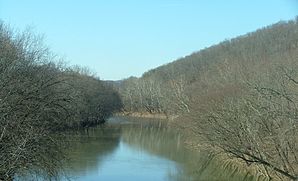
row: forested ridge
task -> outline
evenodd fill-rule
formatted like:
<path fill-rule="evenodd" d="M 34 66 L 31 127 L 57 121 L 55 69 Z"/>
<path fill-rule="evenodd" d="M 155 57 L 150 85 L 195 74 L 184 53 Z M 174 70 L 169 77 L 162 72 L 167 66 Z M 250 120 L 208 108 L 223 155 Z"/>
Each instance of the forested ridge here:
<path fill-rule="evenodd" d="M 120 109 L 122 105 L 118 93 L 109 85 L 90 73 L 87 69 L 76 66 L 68 67 L 43 44 L 40 37 L 35 35 L 31 31 L 17 32 L 0 21 L 0 180 L 11 180 L 23 174 L 28 175 L 34 180 L 34 176 L 44 177 L 44 179 L 52 180 L 59 175 L 65 160 L 63 149 L 69 145 L 61 140 L 64 131 L 83 129 L 103 123 L 112 113 Z"/>
<path fill-rule="evenodd" d="M 298 180 L 298 132 L 297 128 L 298 124 L 298 39 L 298 18 L 290 21 L 283 21 L 236 38 L 224 41 L 218 44 L 194 53 L 170 63 L 148 71 L 141 78 L 132 77 L 118 82 L 114 85 L 118 90 L 124 105 L 123 111 L 130 113 L 136 112 L 156 114 L 161 113 L 175 119 L 170 122 L 175 125 L 186 130 L 191 136 L 200 137 L 201 141 L 210 145 L 216 150 L 242 161 L 248 166 L 253 165 L 266 177 L 284 180 Z"/>

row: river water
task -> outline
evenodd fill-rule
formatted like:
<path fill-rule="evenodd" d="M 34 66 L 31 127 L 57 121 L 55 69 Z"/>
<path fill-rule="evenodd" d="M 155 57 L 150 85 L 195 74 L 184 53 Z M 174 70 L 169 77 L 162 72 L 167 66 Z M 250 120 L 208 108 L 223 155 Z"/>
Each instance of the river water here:
<path fill-rule="evenodd" d="M 192 151 L 184 147 L 182 136 L 167 129 L 155 126 L 142 126 L 130 124 L 128 119 L 123 119 L 118 117 L 117 119 L 113 118 L 106 126 L 89 130 L 88 132 L 73 135 L 73 142 L 68 154 L 71 159 L 65 172 L 68 177 L 61 180 L 96 181 L 188 181 L 211 180 L 227 180 L 231 181 L 248 180 L 256 180 L 253 176 L 247 173 L 243 173 L 232 167 L 220 165 L 208 152 Z M 122 126 L 116 126 L 120 122 Z"/>

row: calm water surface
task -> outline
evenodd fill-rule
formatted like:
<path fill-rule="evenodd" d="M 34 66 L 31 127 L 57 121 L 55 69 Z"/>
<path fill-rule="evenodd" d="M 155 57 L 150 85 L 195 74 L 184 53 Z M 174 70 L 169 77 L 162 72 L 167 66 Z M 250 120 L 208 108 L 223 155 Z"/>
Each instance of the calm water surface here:
<path fill-rule="evenodd" d="M 181 136 L 173 133 L 166 129 L 160 128 L 155 128 L 151 126 L 134 126 L 130 124 L 122 124 L 121 128 L 113 126 L 107 126 L 103 128 L 90 129 L 88 133 L 73 135 L 73 146 L 69 151 L 69 155 L 71 159 L 66 172 L 69 177 L 62 180 L 95 181 L 101 180 L 104 181 L 187 181 L 212 180 L 255 180 L 251 175 L 234 170 L 225 168 L 217 164 L 215 160 L 207 152 L 193 152 L 185 148 L 181 142 Z M 112 118 L 110 123 L 116 122 L 129 123 L 129 121 L 121 118 Z"/>

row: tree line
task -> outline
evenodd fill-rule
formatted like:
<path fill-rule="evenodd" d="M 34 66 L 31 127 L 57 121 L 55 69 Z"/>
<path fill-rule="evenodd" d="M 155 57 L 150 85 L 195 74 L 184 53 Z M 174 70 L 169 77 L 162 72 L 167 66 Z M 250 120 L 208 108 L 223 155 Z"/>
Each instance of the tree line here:
<path fill-rule="evenodd" d="M 224 41 L 220 43 L 144 73 L 141 78 L 131 77 L 114 85 L 121 96 L 124 106 L 124 111 L 131 112 L 163 113 L 171 117 L 177 117 L 171 123 L 186 130 L 192 136 L 201 138 L 206 143 L 213 146 L 214 150 L 219 150 L 232 157 L 242 161 L 248 165 L 253 165 L 261 171 L 266 177 L 294 180 L 298 180 L 298 129 L 298 114 L 297 109 L 298 101 L 298 17 L 290 21 L 283 21 L 236 38 Z"/>
<path fill-rule="evenodd" d="M 62 131 L 86 128 L 102 123 L 114 112 L 120 109 L 122 105 L 119 95 L 111 86 L 102 81 L 85 69 L 78 67 L 68 67 L 42 43 L 41 38 L 28 31 L 20 32 L 13 30 L 0 21 L 0 180 L 11 180 L 15 177 L 23 174 L 42 175 L 49 178 L 57 176 L 65 157 L 61 153 L 65 143 L 61 142 L 59 136 Z"/>

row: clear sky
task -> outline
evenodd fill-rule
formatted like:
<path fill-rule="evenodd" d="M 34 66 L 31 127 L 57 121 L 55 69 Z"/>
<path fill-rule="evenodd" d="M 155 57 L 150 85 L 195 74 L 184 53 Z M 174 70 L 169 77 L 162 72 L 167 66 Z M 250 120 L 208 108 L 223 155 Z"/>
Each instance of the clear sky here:
<path fill-rule="evenodd" d="M 52 50 L 65 58 L 70 65 L 76 64 L 89 67 L 105 80 L 115 80 L 133 76 L 140 76 L 143 72 L 214 44 L 280 21 L 292 19 L 298 15 L 298 0 L 46 0 L 0 0 L 0 19 L 15 28 L 23 29 L 27 26 L 34 27 L 34 32 L 45 34 L 45 43 L 49 45 Z"/>

